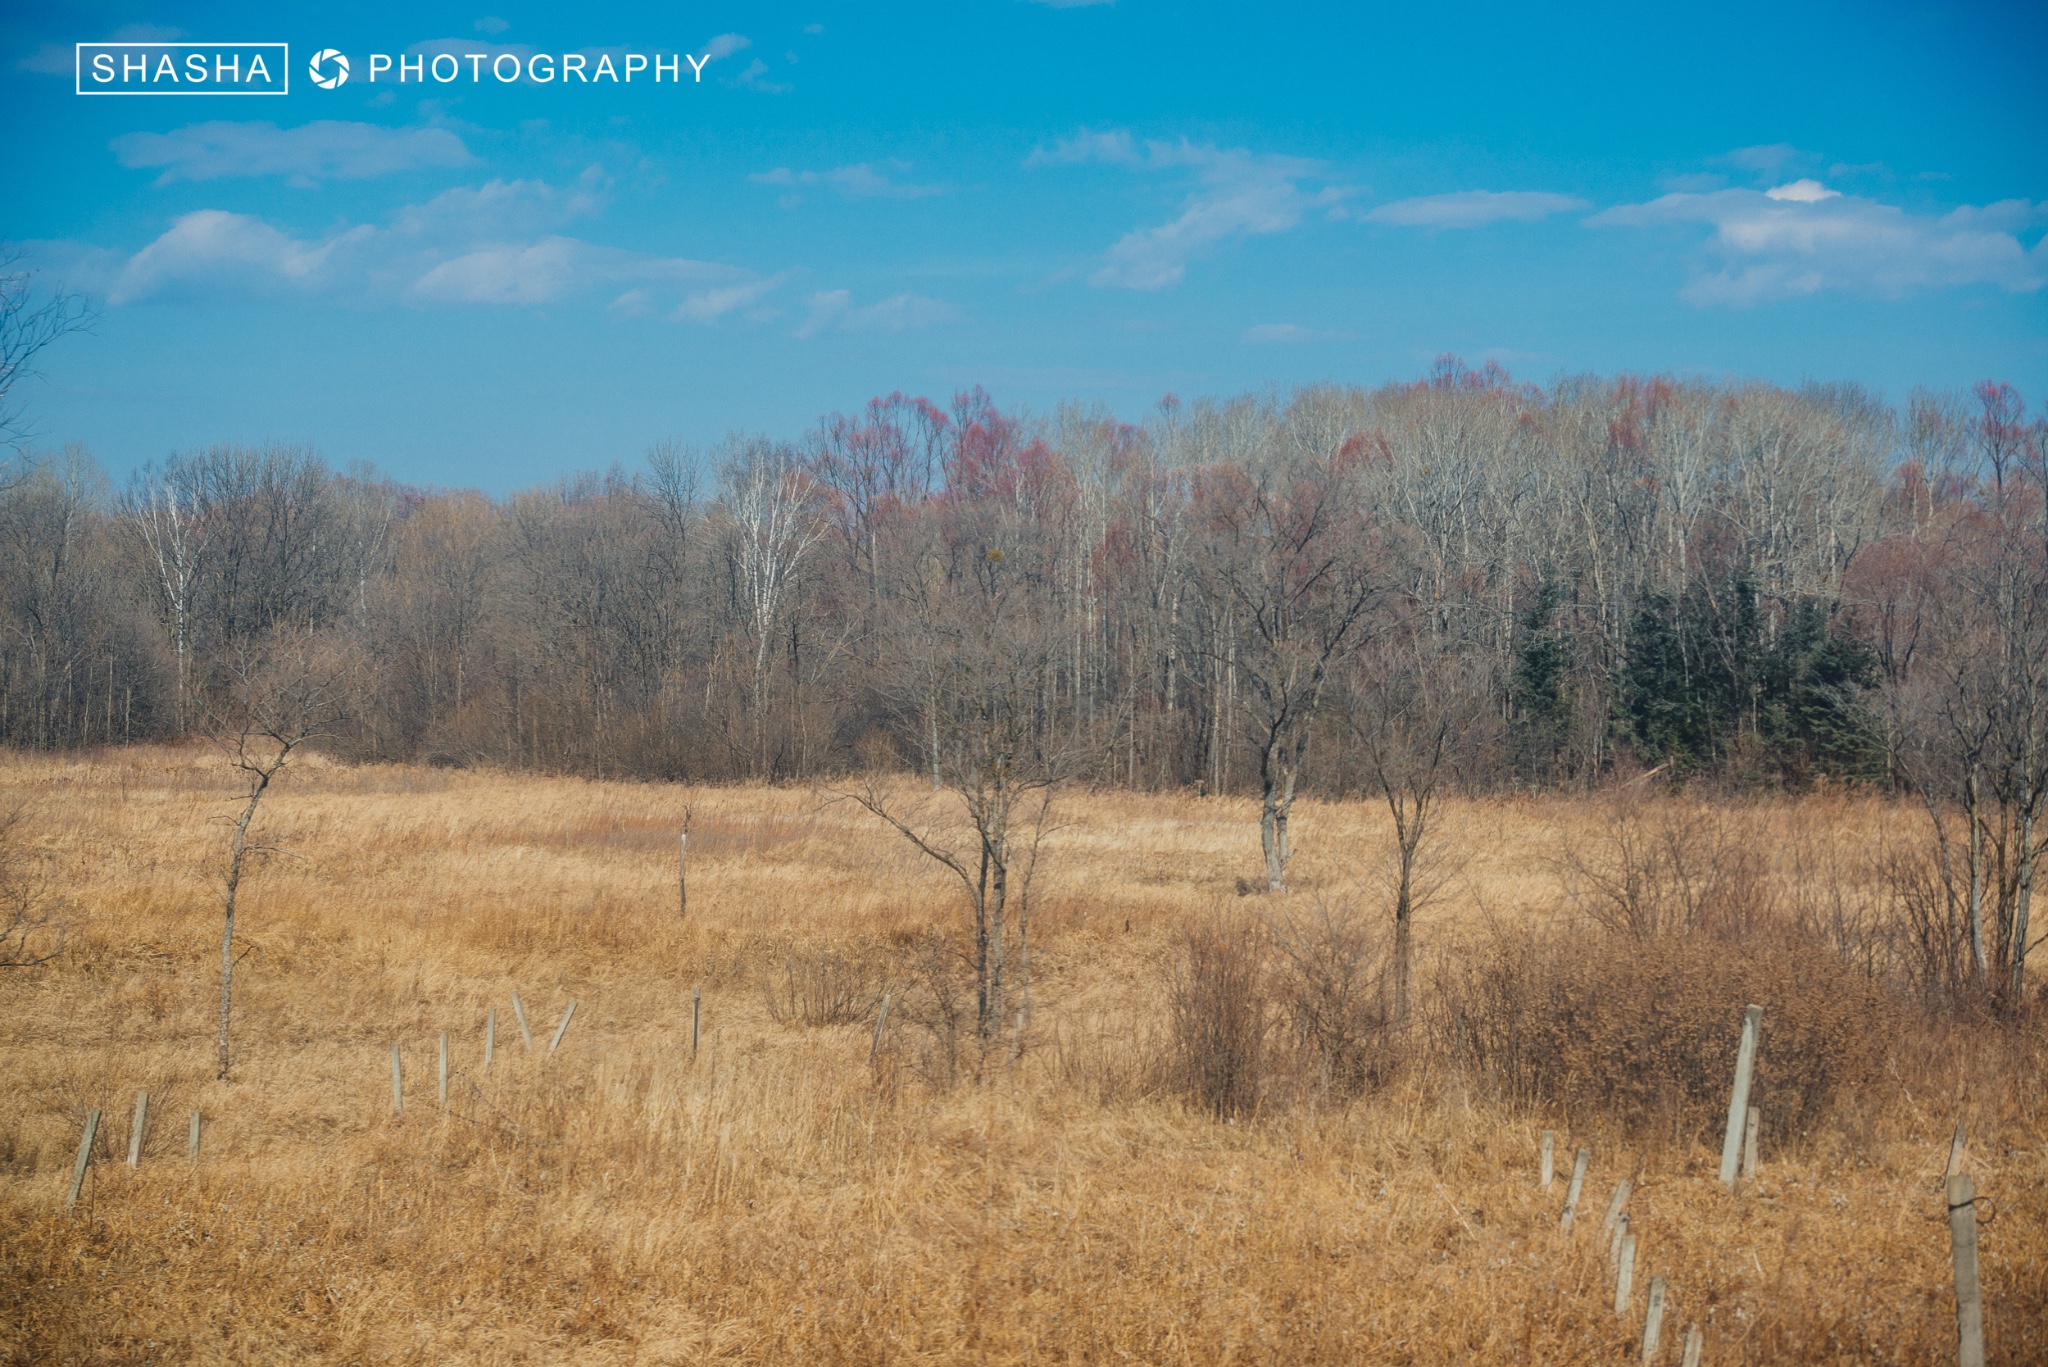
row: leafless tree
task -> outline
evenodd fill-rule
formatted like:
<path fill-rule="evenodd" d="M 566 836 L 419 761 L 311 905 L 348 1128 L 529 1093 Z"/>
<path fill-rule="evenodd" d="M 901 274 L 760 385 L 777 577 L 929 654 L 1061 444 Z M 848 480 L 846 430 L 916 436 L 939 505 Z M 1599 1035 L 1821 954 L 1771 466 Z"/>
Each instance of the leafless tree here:
<path fill-rule="evenodd" d="M 68 292 L 38 290 L 34 274 L 20 248 L 0 243 L 0 446 L 17 451 L 28 436 L 17 392 L 19 384 L 33 374 L 37 357 L 62 336 L 89 326 L 95 312 L 81 296 Z"/>
<path fill-rule="evenodd" d="M 342 712 L 345 667 L 331 646 L 317 641 L 305 630 L 279 629 L 263 651 L 248 650 L 229 667 L 231 688 L 226 697 L 209 709 L 207 733 L 243 781 L 246 790 L 239 814 L 227 818 L 231 833 L 222 879 L 221 987 L 217 1039 L 217 1076 L 225 1081 L 230 1069 L 230 1029 L 238 894 L 248 857 L 270 853 L 270 847 L 251 842 L 251 830 L 264 797 L 298 751 L 326 734 Z"/>

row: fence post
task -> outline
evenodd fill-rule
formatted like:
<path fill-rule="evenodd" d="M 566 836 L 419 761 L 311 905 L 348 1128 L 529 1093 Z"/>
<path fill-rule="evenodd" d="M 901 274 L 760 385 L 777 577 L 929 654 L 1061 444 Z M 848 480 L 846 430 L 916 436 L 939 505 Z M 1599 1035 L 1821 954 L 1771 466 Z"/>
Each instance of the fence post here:
<path fill-rule="evenodd" d="M 1958 1329 L 1958 1367 L 1985 1367 L 1981 1290 L 1979 1279 L 1974 1184 L 1970 1174 L 1961 1173 L 1947 1179 L 1947 1201 L 1952 1241 Z"/>
<path fill-rule="evenodd" d="M 1632 1291 L 1632 1281 L 1637 1241 L 1634 1235 L 1624 1235 L 1621 1241 L 1621 1248 L 1617 1266 L 1614 1312 L 1619 1316 L 1628 1312 Z"/>
<path fill-rule="evenodd" d="M 698 1058 L 701 1023 L 701 986 L 693 988 L 692 1001 L 691 1057 L 693 1062 Z"/>
<path fill-rule="evenodd" d="M 402 1071 L 400 1046 L 394 1042 L 391 1048 L 392 1105 L 394 1115 L 402 1115 L 403 1108 Z"/>
<path fill-rule="evenodd" d="M 486 1074 L 489 1070 L 494 1056 L 495 1038 L 496 1008 L 488 1009 L 487 1014 L 482 1069 Z"/>
<path fill-rule="evenodd" d="M 439 1035 L 437 1093 L 438 1106 L 446 1108 L 448 1095 L 449 1065 L 449 1032 L 443 1030 Z"/>
<path fill-rule="evenodd" d="M 138 1166 L 147 1121 L 148 1103 L 148 1094 L 146 1090 L 138 1091 L 128 1148 L 127 1164 L 132 1170 Z"/>
<path fill-rule="evenodd" d="M 1745 1009 L 1726 1127 L 1719 1179 L 1723 1186 L 1732 1189 L 1736 1179 L 1740 1144 L 1745 1124 L 1763 1007 L 1751 1003 Z"/>
<path fill-rule="evenodd" d="M 188 1162 L 195 1165 L 199 1160 L 201 1148 L 202 1120 L 201 1112 L 195 1108 L 190 1115 L 188 1145 Z"/>
<path fill-rule="evenodd" d="M 1623 1213 L 1614 1225 L 1610 1240 L 1608 1259 L 1612 1264 L 1618 1261 L 1621 1244 L 1628 1235 L 1630 1220 L 1627 1214 Z"/>
<path fill-rule="evenodd" d="M 1957 1176 L 1960 1172 L 1967 1141 L 1967 1123 L 1959 1121 L 1954 1131 L 1948 1160 L 1944 1174 L 1944 1181 Z"/>
<path fill-rule="evenodd" d="M 572 999 L 552 1039 L 547 1052 L 550 1057 L 560 1045 L 578 1005 L 577 1001 Z"/>
<path fill-rule="evenodd" d="M 1704 1341 L 1703 1332 L 1699 1325 L 1695 1324 L 1688 1328 L 1682 1359 L 1682 1367 L 1700 1367 Z"/>
<path fill-rule="evenodd" d="M 511 992 L 511 1002 L 526 1050 L 530 1052 L 533 1046 L 531 1034 L 521 1000 L 515 988 Z"/>
<path fill-rule="evenodd" d="M 1553 1185 L 1555 1130 L 1546 1129 L 1542 1132 L 1539 1165 L 1539 1189 L 1547 1191 Z"/>
<path fill-rule="evenodd" d="M 1619 1223 L 1626 1219 L 1624 1213 L 1632 1193 L 1633 1181 L 1625 1178 L 1616 1185 L 1601 1228 L 1602 1235 L 1610 1235 Z"/>
<path fill-rule="evenodd" d="M 1660 1346 L 1661 1324 L 1666 1302 L 1666 1277 L 1656 1276 L 1651 1280 L 1641 1352 L 1641 1361 L 1646 1364 L 1654 1362 Z"/>
<path fill-rule="evenodd" d="M 890 1007 L 891 999 L 890 994 L 885 993 L 882 999 L 872 1037 L 868 1063 L 871 1069 L 876 1059 L 886 1020 Z"/>
<path fill-rule="evenodd" d="M 678 863 L 679 920 L 687 918 L 687 910 L 686 856 L 687 852 L 688 816 L 686 811 L 683 827 L 679 835 Z"/>
<path fill-rule="evenodd" d="M 1760 1126 L 1760 1110 L 1752 1106 L 1747 1109 L 1745 1121 L 1743 1157 L 1740 1175 L 1744 1181 L 1754 1180 L 1758 1163 L 1758 1138 Z"/>
<path fill-rule="evenodd" d="M 78 1199 L 89 1163 L 101 1116 L 99 1108 L 94 1108 L 89 1111 L 75 1162 L 74 1171 L 65 1200 L 65 1208 L 70 1209 Z"/>
<path fill-rule="evenodd" d="M 1590 1149 L 1582 1147 L 1576 1151 L 1573 1173 L 1568 1186 L 1564 1208 L 1560 1220 L 1560 1231 L 1569 1232 L 1573 1225 L 1577 1205 L 1581 1195 L 1590 1159 Z"/>

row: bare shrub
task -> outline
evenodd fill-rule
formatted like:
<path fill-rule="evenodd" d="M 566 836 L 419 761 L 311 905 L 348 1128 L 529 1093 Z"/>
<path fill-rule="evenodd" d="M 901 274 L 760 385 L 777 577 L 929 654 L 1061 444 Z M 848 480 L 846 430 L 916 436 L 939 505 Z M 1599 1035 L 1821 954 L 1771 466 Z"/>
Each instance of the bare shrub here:
<path fill-rule="evenodd" d="M 24 812 L 18 807 L 0 815 L 0 968 L 32 967 L 48 963 L 64 951 L 67 927 L 58 918 L 59 905 L 22 846 L 21 829 Z"/>
<path fill-rule="evenodd" d="M 1670 937 L 1643 943 L 1620 933 L 1570 939 L 1499 934 L 1476 956 L 1443 966 L 1437 1027 L 1443 1047 L 1490 1079 L 1514 1101 L 1562 1111 L 1575 1125 L 1602 1119 L 1640 1138 L 1660 1138 L 1680 1145 L 1714 1137 L 1724 1117 L 1743 1005 L 1754 1002 L 1765 1008 L 1754 1096 L 1771 1125 L 1788 1133 L 1807 1130 L 1880 1070 L 1899 1015 L 1875 984 L 1825 948 L 1786 930 L 1736 941 Z"/>
<path fill-rule="evenodd" d="M 823 948 L 794 949 L 784 956 L 780 979 L 770 985 L 767 995 L 768 1012 L 779 1024 L 815 1027 L 852 1024 L 872 1017 L 878 1007 L 882 989 L 873 956 L 853 947 L 831 946 Z"/>
<path fill-rule="evenodd" d="M 1602 927 L 1641 940 L 1674 934 L 1742 935 L 1769 917 L 1775 897 L 1763 847 L 1742 815 L 1711 805 L 1617 793 L 1606 802 L 1602 820 L 1591 840 L 1565 837 L 1558 867 L 1572 907 Z"/>
<path fill-rule="evenodd" d="M 911 937 L 898 954 L 899 971 L 907 977 L 899 998 L 900 1006 L 892 1005 L 892 1017 L 900 1019 L 911 1035 L 911 1065 L 930 1090 L 943 1092 L 952 1088 L 962 1078 L 964 1061 L 979 1064 L 979 1050 L 963 1061 L 964 1047 L 978 1041 L 971 960 L 941 931 L 930 928 Z"/>
<path fill-rule="evenodd" d="M 1292 1028 L 1293 1043 L 1313 1071 L 1317 1090 L 1348 1098 L 1381 1084 L 1390 1069 L 1389 1034 L 1391 1006 L 1387 989 L 1388 938 L 1379 921 L 1355 900 L 1329 901 L 1298 901 L 1268 917 L 1267 929 L 1279 961 L 1275 992 Z"/>
<path fill-rule="evenodd" d="M 1268 1022 L 1268 983 L 1258 923 L 1217 918 L 1192 925 L 1178 935 L 1170 977 L 1171 1064 L 1178 1090 L 1220 1120 L 1256 1109 L 1265 1072 Z"/>

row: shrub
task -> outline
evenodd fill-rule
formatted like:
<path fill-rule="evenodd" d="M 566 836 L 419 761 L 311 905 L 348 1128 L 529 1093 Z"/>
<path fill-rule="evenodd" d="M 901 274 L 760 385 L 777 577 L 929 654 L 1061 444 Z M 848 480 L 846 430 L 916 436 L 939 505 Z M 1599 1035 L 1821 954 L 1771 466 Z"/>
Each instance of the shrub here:
<path fill-rule="evenodd" d="M 1267 979 L 1257 924 L 1218 918 L 1188 927 L 1178 936 L 1171 974 L 1170 1017 L 1172 1064 L 1179 1091 L 1220 1120 L 1257 1108 L 1265 1069 L 1268 1020 Z"/>
<path fill-rule="evenodd" d="M 1844 1096 L 1869 1083 L 1880 1069 L 1896 1018 L 1890 1003 L 1867 978 L 1814 942 L 1787 932 L 1759 932 L 1737 939 L 1694 937 L 1637 940 L 1624 934 L 1595 932 L 1572 939 L 1501 934 L 1473 960 L 1445 968 L 1437 1027 L 1452 1055 L 1475 1068 L 1511 1099 L 1559 1111 L 1573 1124 L 1604 1120 L 1635 1136 L 1684 1144 L 1718 1140 L 1725 1117 L 1744 1005 L 1753 1002 L 1765 1008 L 1752 1101 L 1779 1134 L 1809 1130 Z"/>
<path fill-rule="evenodd" d="M 780 980 L 771 984 L 766 996 L 770 1015 L 780 1024 L 812 1027 L 851 1024 L 873 1017 L 883 989 L 871 955 L 841 947 L 795 950 L 785 956 Z"/>

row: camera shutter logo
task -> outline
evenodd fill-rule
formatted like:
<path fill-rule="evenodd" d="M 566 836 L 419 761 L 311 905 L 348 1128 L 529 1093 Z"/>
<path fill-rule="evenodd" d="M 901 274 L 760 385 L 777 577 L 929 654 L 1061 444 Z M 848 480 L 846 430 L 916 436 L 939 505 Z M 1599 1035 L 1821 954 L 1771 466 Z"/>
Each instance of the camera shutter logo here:
<path fill-rule="evenodd" d="M 314 84 L 321 89 L 334 89 L 344 84 L 349 77 L 350 69 L 348 58 L 336 49 L 324 49 L 313 55 L 309 65 L 309 74 Z M 331 61 L 334 65 L 333 74 L 328 74 L 323 68 Z"/>

